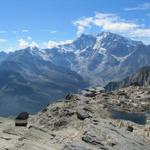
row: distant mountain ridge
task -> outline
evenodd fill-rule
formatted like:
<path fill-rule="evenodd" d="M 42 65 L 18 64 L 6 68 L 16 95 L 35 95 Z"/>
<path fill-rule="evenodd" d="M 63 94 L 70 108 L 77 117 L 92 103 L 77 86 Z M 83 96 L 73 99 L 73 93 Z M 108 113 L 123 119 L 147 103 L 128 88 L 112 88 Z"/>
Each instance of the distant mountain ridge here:
<path fill-rule="evenodd" d="M 34 47 L 30 47 L 7 54 L 3 53 L 0 53 L 0 104 L 0 114 L 13 114 L 23 111 L 35 112 L 39 110 L 46 105 L 49 101 L 59 99 L 63 97 L 67 94 L 71 92 L 76 92 L 81 89 L 85 88 L 89 86 L 93 86 L 97 85 L 104 86 L 111 81 L 115 80 L 122 79 L 130 75 L 138 69 L 142 67 L 150 65 L 150 45 L 146 45 L 139 41 L 135 41 L 119 35 L 113 33 L 107 32 L 103 32 L 97 35 L 89 35 L 83 34 L 69 44 L 59 45 L 50 49 L 42 49 Z M 24 109 L 21 107 L 24 106 Z M 3 106 L 7 106 L 4 108 Z"/>
<path fill-rule="evenodd" d="M 148 67 L 144 67 L 139 70 L 132 75 L 131 75 L 128 77 L 120 81 L 112 82 L 111 82 L 105 86 L 105 89 L 111 91 L 109 90 L 114 90 L 125 87 L 132 85 L 139 86 L 149 86 L 150 84 L 150 66 L 146 66 Z"/>
<path fill-rule="evenodd" d="M 50 49 L 46 49 L 42 50 L 41 57 L 46 60 L 51 62 L 58 66 L 66 67 L 80 74 L 83 78 L 87 80 L 94 85 L 98 83 L 104 85 L 108 83 L 108 81 L 114 80 L 120 78 L 118 79 L 125 77 L 139 68 L 146 65 L 150 62 L 148 58 L 150 55 L 150 46 L 145 45 L 141 42 L 137 41 L 134 41 L 119 35 L 107 32 L 103 32 L 95 36 L 83 34 L 71 43 L 70 44 L 60 45 L 54 48 Z M 135 55 L 137 60 L 133 60 Z M 138 63 L 142 61 L 144 63 Z"/>
<path fill-rule="evenodd" d="M 37 49 L 26 48 L 28 49 L 21 50 L 10 54 L 5 60 L 1 62 L 0 67 L 0 114 L 3 116 L 14 115 L 22 111 L 27 111 L 31 113 L 35 113 L 44 107 L 50 102 L 61 98 L 71 92 L 76 92 L 80 89 L 84 88 L 88 85 L 80 75 L 70 69 L 55 65 L 49 61 L 45 61 L 37 54 L 39 50 Z"/>

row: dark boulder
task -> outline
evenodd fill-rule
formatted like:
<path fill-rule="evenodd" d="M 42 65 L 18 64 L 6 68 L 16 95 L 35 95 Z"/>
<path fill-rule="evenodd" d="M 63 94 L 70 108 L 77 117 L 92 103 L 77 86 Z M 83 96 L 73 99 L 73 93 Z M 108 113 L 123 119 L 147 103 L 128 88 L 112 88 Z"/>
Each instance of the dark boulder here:
<path fill-rule="evenodd" d="M 81 120 L 85 120 L 86 118 L 90 118 L 92 116 L 86 111 L 82 110 L 78 110 L 77 113 L 77 118 Z"/>

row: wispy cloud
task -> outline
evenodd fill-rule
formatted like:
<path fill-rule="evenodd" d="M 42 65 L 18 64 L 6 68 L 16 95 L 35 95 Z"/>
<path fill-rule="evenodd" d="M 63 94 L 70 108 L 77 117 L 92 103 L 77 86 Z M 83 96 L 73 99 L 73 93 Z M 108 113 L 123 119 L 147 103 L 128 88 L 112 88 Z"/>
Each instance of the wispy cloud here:
<path fill-rule="evenodd" d="M 84 32 L 85 32 L 85 31 L 87 27 L 90 28 L 92 23 L 93 23 L 94 19 L 93 21 L 93 17 L 86 17 L 82 18 L 72 23 L 76 26 L 77 26 L 78 29 L 77 34 L 78 36 Z"/>
<path fill-rule="evenodd" d="M 16 50 L 12 47 L 8 47 L 10 48 L 5 49 L 6 54 L 7 53 L 15 51 Z"/>
<path fill-rule="evenodd" d="M 49 34 L 54 34 L 58 31 L 55 30 L 53 30 L 49 32 L 51 33 Z"/>
<path fill-rule="evenodd" d="M 130 11 L 141 10 L 149 10 L 150 8 L 150 3 L 143 3 L 145 4 L 140 4 L 134 7 L 125 8 L 124 10 L 126 11 Z"/>
<path fill-rule="evenodd" d="M 122 19 L 118 16 L 114 14 L 106 13 L 95 13 L 97 14 L 93 17 L 87 17 L 79 19 L 78 20 L 74 22 L 74 24 L 77 28 L 78 29 L 77 34 L 78 35 L 79 35 L 85 32 L 87 28 L 91 28 L 92 26 L 96 26 L 100 27 L 101 30 L 116 32 L 123 32 L 131 30 L 133 30 L 133 29 L 138 27 L 138 25 L 136 23 Z"/>
<path fill-rule="evenodd" d="M 114 32 L 119 32 L 132 30 L 132 29 L 137 27 L 138 25 L 130 21 L 129 21 L 122 19 L 118 16 L 114 14 L 109 14 L 97 13 L 94 20 L 94 24 L 100 27 L 104 30 L 108 30 Z"/>
<path fill-rule="evenodd" d="M 32 40 L 32 37 L 27 37 L 28 40 Z"/>
<path fill-rule="evenodd" d="M 31 41 L 33 42 L 29 43 L 29 46 L 33 48 L 35 47 L 39 47 L 39 46 L 35 41 Z"/>
<path fill-rule="evenodd" d="M 42 32 L 47 32 L 45 33 L 53 34 L 57 33 L 57 30 L 45 29 L 41 29 Z"/>
<path fill-rule="evenodd" d="M 22 38 L 18 40 L 19 44 L 20 45 L 18 45 L 20 49 L 23 49 L 29 47 L 39 47 L 39 46 L 36 42 L 31 39 L 26 38 L 28 39 L 27 40 Z"/>
<path fill-rule="evenodd" d="M 74 22 L 74 24 L 77 28 L 77 34 L 78 36 L 83 33 L 87 31 L 86 30 L 95 26 L 99 27 L 100 31 L 108 31 L 124 35 L 138 40 L 142 40 L 147 43 L 150 43 L 150 28 L 144 28 L 143 25 L 138 24 L 138 23 L 121 18 L 115 14 L 105 13 L 95 13 L 97 14 L 93 17 L 87 17 L 81 18 Z"/>
<path fill-rule="evenodd" d="M 72 42 L 72 40 L 60 41 L 61 42 L 51 41 L 51 40 L 47 42 L 43 42 L 45 43 L 43 44 L 45 48 L 51 48 L 58 47 L 60 45 L 68 44 Z"/>
<path fill-rule="evenodd" d="M 27 33 L 30 31 L 26 29 L 23 29 L 22 32 Z"/>
<path fill-rule="evenodd" d="M 4 43 L 8 40 L 5 39 L 0 38 L 0 43 Z"/>
<path fill-rule="evenodd" d="M 19 44 L 19 48 L 23 49 L 24 48 L 28 47 L 29 45 L 29 43 L 25 40 L 22 38 L 18 40 Z"/>

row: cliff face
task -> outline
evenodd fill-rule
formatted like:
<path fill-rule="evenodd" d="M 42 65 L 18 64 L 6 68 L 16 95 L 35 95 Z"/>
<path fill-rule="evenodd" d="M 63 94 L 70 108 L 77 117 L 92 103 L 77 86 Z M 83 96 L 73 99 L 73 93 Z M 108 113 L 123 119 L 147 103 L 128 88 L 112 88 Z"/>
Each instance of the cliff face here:
<path fill-rule="evenodd" d="M 44 109 L 35 116 L 30 116 L 29 122 L 27 128 L 21 127 L 15 127 L 13 119 L 4 118 L 0 118 L 0 150 L 23 150 L 27 149 L 32 150 L 98 150 L 114 150 L 118 149 L 125 150 L 129 149 L 130 150 L 150 150 L 150 124 L 141 125 L 134 123 L 134 119 L 130 121 L 120 119 L 120 120 L 113 119 L 111 110 L 124 111 L 124 112 L 128 111 L 129 114 L 133 112 L 139 113 L 148 117 L 150 105 L 149 101 L 150 99 L 150 87 L 138 87 L 130 87 L 118 90 L 111 92 L 106 92 L 99 88 L 95 89 L 89 89 L 81 93 L 85 94 L 75 94 L 67 95 L 64 100 L 56 103 L 50 104 Z M 145 112 L 144 114 L 141 112 Z"/>
<path fill-rule="evenodd" d="M 132 85 L 145 86 L 150 85 L 150 67 L 143 67 L 143 68 L 137 71 L 137 72 L 130 76 L 120 81 L 115 82 L 111 82 L 105 86 L 105 89 L 108 90 L 113 90 L 118 89 L 124 87 L 126 87 Z"/>

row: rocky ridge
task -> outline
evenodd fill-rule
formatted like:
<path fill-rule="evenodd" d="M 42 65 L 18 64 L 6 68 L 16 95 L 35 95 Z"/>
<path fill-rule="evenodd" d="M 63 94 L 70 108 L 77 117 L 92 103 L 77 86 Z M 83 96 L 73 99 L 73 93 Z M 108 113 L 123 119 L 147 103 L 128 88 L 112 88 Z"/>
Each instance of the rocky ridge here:
<path fill-rule="evenodd" d="M 67 95 L 65 99 L 56 103 L 49 104 L 48 106 L 36 115 L 30 117 L 28 126 L 27 128 L 21 127 L 14 127 L 14 120 L 6 118 L 0 118 L 0 150 L 24 150 L 28 149 L 33 150 L 77 150 L 114 150 L 118 149 L 125 150 L 131 149 L 129 150 L 150 150 L 150 126 L 149 121 L 150 95 L 150 87 L 138 86 L 130 86 L 130 87 L 110 92 L 107 92 L 100 88 L 94 88 L 86 89 L 79 94 L 71 94 Z M 127 112 L 130 113 L 135 112 L 143 114 L 147 117 L 147 121 L 144 125 L 138 124 L 128 120 L 117 119 L 113 119 L 110 109 Z"/>
<path fill-rule="evenodd" d="M 131 86 L 129 85 L 148 86 L 150 85 L 150 68 L 148 65 L 147 67 L 143 67 L 137 71 L 133 74 L 122 80 L 118 81 L 111 82 L 106 85 L 105 88 L 105 89 L 109 91 L 114 90 L 121 88 Z"/>

